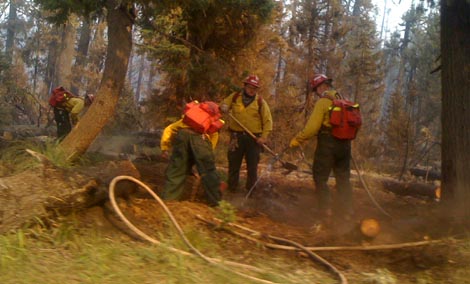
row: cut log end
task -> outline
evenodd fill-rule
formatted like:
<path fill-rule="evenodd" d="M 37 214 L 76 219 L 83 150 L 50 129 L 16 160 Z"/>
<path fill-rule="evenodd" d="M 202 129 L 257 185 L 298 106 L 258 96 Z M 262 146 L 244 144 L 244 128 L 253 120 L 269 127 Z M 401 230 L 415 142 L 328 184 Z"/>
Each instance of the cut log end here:
<path fill-rule="evenodd" d="M 368 238 L 375 238 L 380 232 L 380 225 L 378 221 L 376 219 L 372 218 L 366 218 L 368 219 L 363 219 L 360 224 L 360 230 L 363 236 L 367 237 Z"/>

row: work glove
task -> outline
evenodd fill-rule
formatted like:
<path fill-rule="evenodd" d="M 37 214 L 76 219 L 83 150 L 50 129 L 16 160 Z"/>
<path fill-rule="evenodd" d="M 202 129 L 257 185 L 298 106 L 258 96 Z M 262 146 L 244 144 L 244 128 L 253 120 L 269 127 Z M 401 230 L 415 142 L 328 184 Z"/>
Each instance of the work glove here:
<path fill-rule="evenodd" d="M 227 113 L 229 110 L 229 106 L 226 104 L 224 103 L 219 105 L 220 109 L 221 112 L 223 113 Z"/>
<path fill-rule="evenodd" d="M 264 144 L 266 144 L 267 140 L 266 138 L 260 137 L 258 138 L 257 139 L 257 143 L 262 146 Z"/>
<path fill-rule="evenodd" d="M 296 138 L 293 138 L 290 142 L 289 147 L 292 148 L 299 147 L 300 145 L 300 144 Z"/>

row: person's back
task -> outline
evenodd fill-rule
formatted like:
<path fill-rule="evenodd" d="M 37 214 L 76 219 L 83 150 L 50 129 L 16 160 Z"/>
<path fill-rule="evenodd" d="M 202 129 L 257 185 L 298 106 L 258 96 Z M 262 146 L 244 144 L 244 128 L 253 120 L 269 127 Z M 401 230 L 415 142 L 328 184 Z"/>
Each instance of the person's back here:
<path fill-rule="evenodd" d="M 77 97 L 72 97 L 66 101 L 62 104 L 62 108 L 63 108 L 68 112 L 73 125 L 77 124 L 78 120 L 79 120 L 79 116 L 85 105 L 85 101 L 83 98 Z"/>
<path fill-rule="evenodd" d="M 196 117 L 193 117 L 189 120 L 183 117 L 165 128 L 161 139 L 161 143 L 162 156 L 167 157 L 170 149 L 173 148 L 168 166 L 165 172 L 166 179 L 162 198 L 169 200 L 178 200 L 183 196 L 184 190 L 184 184 L 189 170 L 195 165 L 199 173 L 204 188 L 207 201 L 209 205 L 216 206 L 221 199 L 221 194 L 220 189 L 221 183 L 215 165 L 215 157 L 213 152 L 218 140 L 218 130 L 213 132 L 209 126 L 205 127 L 199 127 L 200 120 Z M 211 103 L 217 107 L 217 113 L 219 113 L 217 104 Z M 188 107 L 194 107 L 191 103 Z"/>
<path fill-rule="evenodd" d="M 338 139 L 332 135 L 332 126 L 330 122 L 330 108 L 338 92 L 331 85 L 332 80 L 323 74 L 316 74 L 311 81 L 311 91 L 318 95 L 320 99 L 316 103 L 312 113 L 306 125 L 290 142 L 290 147 L 298 147 L 312 137 L 317 137 L 317 143 L 314 156 L 314 163 L 312 169 L 316 193 L 318 196 L 318 208 L 325 217 L 332 216 L 332 204 L 329 186 L 327 184 L 331 171 L 335 174 L 337 188 L 339 195 L 339 203 L 335 210 L 340 214 L 347 218 L 353 213 L 352 188 L 350 182 L 350 171 L 351 141 Z"/>

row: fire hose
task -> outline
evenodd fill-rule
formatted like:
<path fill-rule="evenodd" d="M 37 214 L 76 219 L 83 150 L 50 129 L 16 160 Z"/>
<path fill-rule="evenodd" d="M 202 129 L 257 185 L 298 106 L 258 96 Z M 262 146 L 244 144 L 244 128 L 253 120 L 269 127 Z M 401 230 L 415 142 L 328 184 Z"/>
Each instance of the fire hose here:
<path fill-rule="evenodd" d="M 189 247 L 193 254 L 188 252 L 171 247 L 164 247 L 174 252 L 188 256 L 198 256 L 210 264 L 231 272 L 248 279 L 262 283 L 271 284 L 276 284 L 275 282 L 251 276 L 241 272 L 227 268 L 225 265 L 229 265 L 231 266 L 261 273 L 267 273 L 264 270 L 248 265 L 230 261 L 207 257 L 194 247 L 189 241 L 184 234 L 183 231 L 179 225 L 171 212 L 165 204 L 149 187 L 139 180 L 131 176 L 116 176 L 111 182 L 109 188 L 109 197 L 113 208 L 118 216 L 128 227 L 142 239 L 158 245 L 163 245 L 161 242 L 151 237 L 139 229 L 126 218 L 120 209 L 116 201 L 115 194 L 115 187 L 118 182 L 124 180 L 130 180 L 146 190 L 159 204 L 164 210 L 169 217 L 183 241 Z"/>

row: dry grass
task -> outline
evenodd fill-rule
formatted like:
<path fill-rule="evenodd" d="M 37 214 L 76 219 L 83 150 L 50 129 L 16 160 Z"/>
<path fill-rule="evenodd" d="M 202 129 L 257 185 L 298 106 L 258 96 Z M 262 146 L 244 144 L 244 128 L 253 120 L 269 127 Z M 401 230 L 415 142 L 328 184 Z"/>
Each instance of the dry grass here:
<path fill-rule="evenodd" d="M 212 266 L 201 259 L 175 254 L 161 247 L 135 241 L 122 236 L 110 238 L 93 229 L 78 229 L 73 221 L 67 220 L 48 229 L 38 225 L 34 229 L 22 230 L 6 235 L 0 236 L 0 283 L 4 284 L 35 283 L 61 284 L 66 283 L 98 283 L 102 284 L 157 283 L 256 283 L 223 269 Z M 280 257 L 270 259 L 259 259 L 257 263 L 252 264 L 270 272 L 264 275 L 255 276 L 279 283 L 305 283 L 306 279 L 310 281 L 325 283 L 336 282 L 323 272 L 313 270 L 308 267 L 296 267 Z M 188 237 L 193 244 L 202 249 L 213 257 L 217 257 L 217 251 L 222 249 L 209 236 L 196 230 L 189 230 Z M 173 239 L 166 239 L 165 244 L 180 245 Z M 165 237 L 173 238 L 171 234 Z"/>

